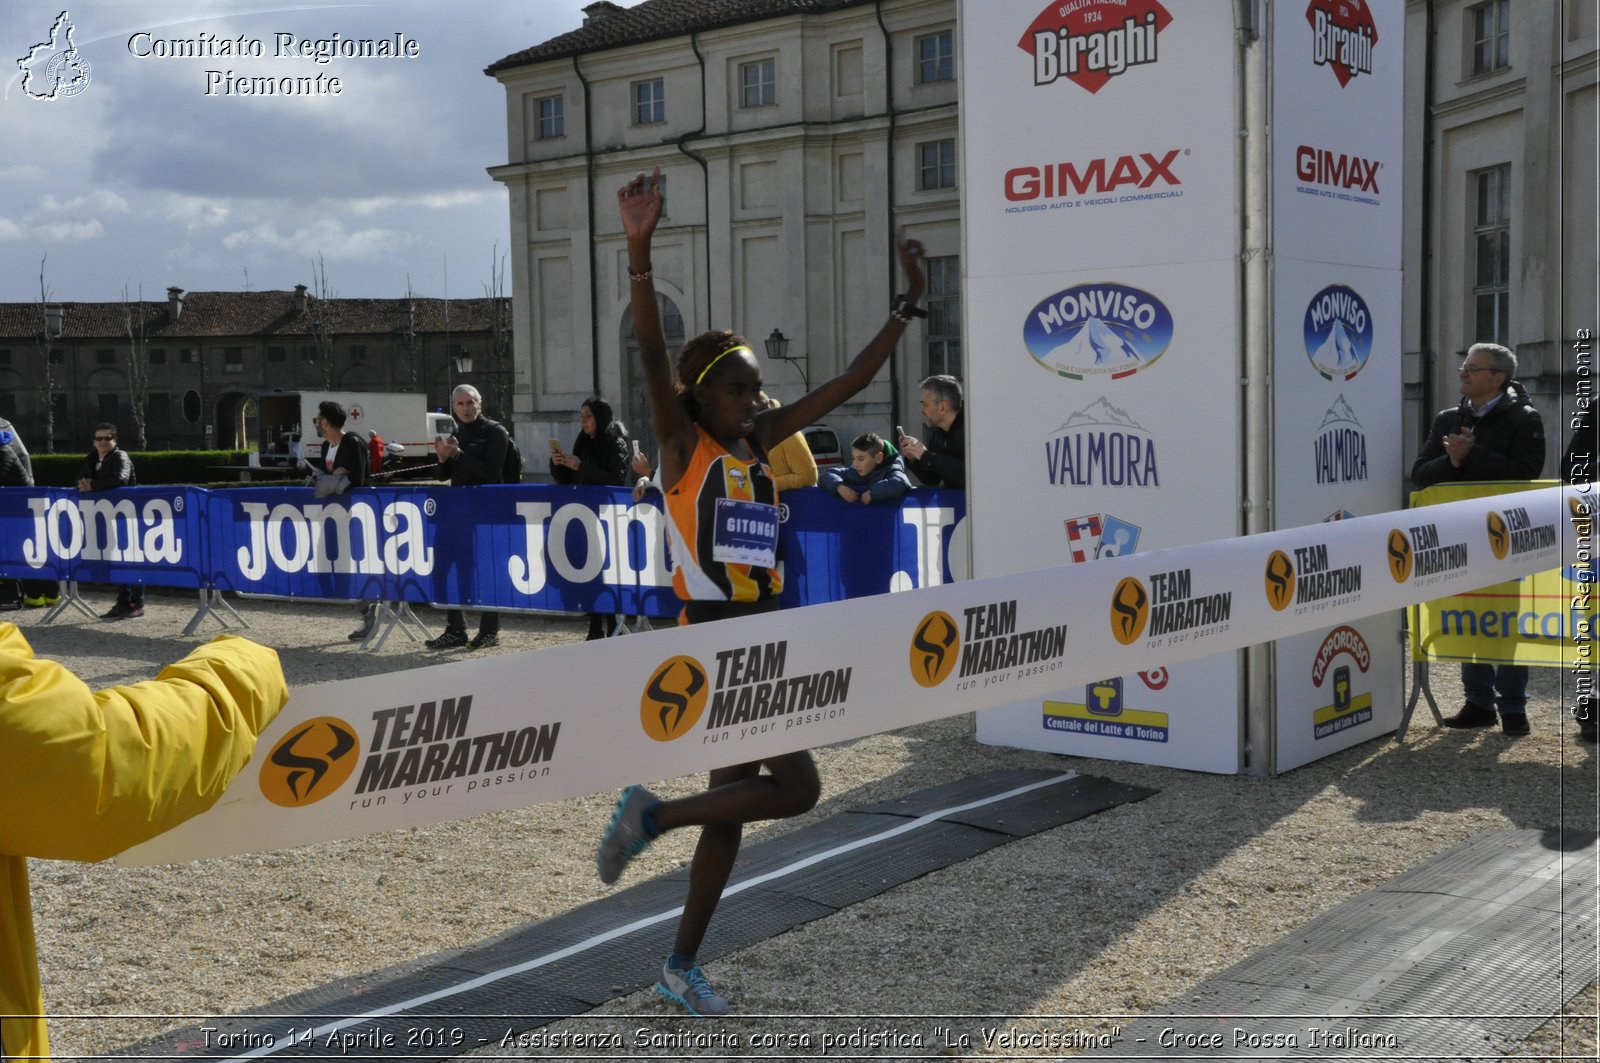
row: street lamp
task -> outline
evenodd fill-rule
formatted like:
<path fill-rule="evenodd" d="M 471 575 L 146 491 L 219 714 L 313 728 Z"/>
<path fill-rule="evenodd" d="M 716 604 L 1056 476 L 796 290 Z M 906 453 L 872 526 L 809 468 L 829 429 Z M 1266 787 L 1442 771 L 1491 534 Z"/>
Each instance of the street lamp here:
<path fill-rule="evenodd" d="M 48 338 L 54 339 L 61 338 L 63 334 L 63 307 L 59 304 L 48 304 L 45 309 L 46 329 Z"/>
<path fill-rule="evenodd" d="M 763 343 L 769 359 L 787 362 L 795 367 L 801 375 L 805 391 L 809 392 L 809 378 L 807 366 L 799 359 L 789 357 L 788 352 L 791 342 L 776 326 Z"/>
<path fill-rule="evenodd" d="M 471 374 L 473 367 L 473 356 L 468 352 L 463 350 L 452 356 L 452 360 L 454 367 L 456 373 L 462 375 Z"/>

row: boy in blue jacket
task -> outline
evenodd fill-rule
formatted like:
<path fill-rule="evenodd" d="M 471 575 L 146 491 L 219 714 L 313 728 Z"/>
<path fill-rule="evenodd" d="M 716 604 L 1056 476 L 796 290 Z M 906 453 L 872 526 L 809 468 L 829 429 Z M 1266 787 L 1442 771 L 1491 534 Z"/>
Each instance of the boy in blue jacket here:
<path fill-rule="evenodd" d="M 868 432 L 857 437 L 851 445 L 852 459 L 849 466 L 831 466 L 822 473 L 819 486 L 850 503 L 859 501 L 864 504 L 900 499 L 912 487 L 902 457 L 895 447 L 874 433 Z"/>

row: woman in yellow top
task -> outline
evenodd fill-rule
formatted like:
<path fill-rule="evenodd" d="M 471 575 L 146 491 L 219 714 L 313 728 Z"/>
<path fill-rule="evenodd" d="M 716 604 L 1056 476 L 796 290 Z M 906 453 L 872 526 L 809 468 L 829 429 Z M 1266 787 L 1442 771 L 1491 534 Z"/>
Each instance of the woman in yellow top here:
<path fill-rule="evenodd" d="M 797 432 L 783 439 L 770 449 L 768 456 L 774 482 L 780 491 L 812 486 L 818 483 L 819 471 L 809 445 L 806 441 L 803 433 Z M 769 408 L 778 408 L 781 404 L 777 398 L 767 395 L 766 401 Z"/>
<path fill-rule="evenodd" d="M 225 634 L 162 671 L 156 680 L 94 692 L 57 662 L 37 659 L 16 626 L 0 623 L 0 1059 L 49 1059 L 25 858 L 99 861 L 166 831 L 211 806 L 250 759 L 257 737 L 287 701 L 288 691 L 275 651 Z"/>
<path fill-rule="evenodd" d="M 763 399 L 761 369 L 747 341 L 730 331 L 710 331 L 687 341 L 678 359 L 676 380 L 667 351 L 651 277 L 651 243 L 664 204 L 659 167 L 649 178 L 642 174 L 618 191 L 619 207 L 627 239 L 634 323 L 660 452 L 658 477 L 665 499 L 675 564 L 674 583 L 688 623 L 751 615 L 776 608 L 780 591 L 777 494 L 768 459 L 769 450 L 867 386 L 892 352 L 912 316 L 926 316 L 915 305 L 924 290 L 921 243 L 901 238 L 898 250 L 908 289 L 893 303 L 889 320 L 842 373 L 790 405 L 770 409 Z M 799 815 L 813 807 L 821 792 L 812 756 L 803 751 L 711 771 L 707 792 L 665 802 L 638 785 L 624 791 L 596 855 L 601 881 L 614 883 L 627 863 L 663 831 L 698 825 L 702 833 L 691 865 L 688 898 L 656 991 L 696 1015 L 725 1015 L 730 1005 L 710 987 L 694 958 L 734 865 L 744 823 Z"/>

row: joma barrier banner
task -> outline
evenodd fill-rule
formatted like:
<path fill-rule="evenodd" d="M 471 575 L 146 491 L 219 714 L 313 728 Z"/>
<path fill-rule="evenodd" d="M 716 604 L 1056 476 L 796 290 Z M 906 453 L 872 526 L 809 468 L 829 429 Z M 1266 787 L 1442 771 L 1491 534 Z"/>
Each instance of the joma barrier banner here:
<path fill-rule="evenodd" d="M 213 810 L 118 857 L 125 864 L 146 864 L 287 847 L 519 807 L 821 746 L 1022 698 L 1044 698 L 1155 663 L 1172 664 L 1367 616 L 1552 566 L 1560 556 L 1554 541 L 1529 551 L 1496 553 L 1487 517 L 1514 504 L 1536 528 L 1566 520 L 1570 505 L 1592 505 L 1573 489 L 1550 488 L 1276 532 L 945 585 L 780 613 L 585 643 L 302 688 L 261 738 L 255 759 Z M 1273 561 L 1310 543 L 1323 543 L 1361 573 L 1361 592 L 1316 615 L 1287 615 L 1274 606 Z M 1160 725 L 1093 699 L 1085 725 L 1100 733 L 1151 730 Z M 1336 727 L 1361 706 L 1336 702 L 1323 725 Z M 1328 666 L 1354 651 L 1342 642 L 1328 652 Z"/>
<path fill-rule="evenodd" d="M 672 592 L 663 513 L 649 497 L 637 505 L 626 490 L 591 486 L 500 485 L 468 488 L 435 486 L 359 489 L 323 499 L 304 487 L 209 491 L 196 488 L 143 488 L 89 495 L 54 488 L 0 490 L 0 574 L 25 578 L 128 582 L 320 599 L 389 600 L 491 608 L 674 616 L 681 607 Z M 822 490 L 786 492 L 782 501 L 786 605 L 801 605 L 936 585 L 952 579 L 948 559 L 964 528 L 965 492 L 919 490 L 894 504 L 848 506 Z"/>
<path fill-rule="evenodd" d="M 1578 494 L 1565 520 L 1538 523 L 1514 497 L 1506 497 L 1484 517 L 1492 553 L 1514 556 L 1538 551 L 1551 541 L 1561 544 L 1560 566 L 1536 571 L 1510 581 L 1420 603 L 1412 612 L 1411 643 L 1413 660 L 1440 660 L 1564 667 L 1591 653 L 1595 637 L 1596 604 L 1593 535 L 1595 496 Z M 1553 481 L 1440 484 L 1411 495 L 1414 508 L 1507 492 L 1527 491 L 1549 486 Z"/>
<path fill-rule="evenodd" d="M 191 588 L 207 585 L 203 530 L 206 490 L 183 487 L 149 487 L 85 493 L 70 489 L 0 489 L 0 573 L 17 578 L 47 580 L 65 579 Z"/>

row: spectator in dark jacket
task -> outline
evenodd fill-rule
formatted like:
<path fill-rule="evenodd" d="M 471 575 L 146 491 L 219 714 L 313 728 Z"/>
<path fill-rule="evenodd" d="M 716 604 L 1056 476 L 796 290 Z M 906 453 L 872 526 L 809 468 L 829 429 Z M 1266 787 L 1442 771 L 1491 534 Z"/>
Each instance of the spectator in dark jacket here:
<path fill-rule="evenodd" d="M 509 442 L 509 434 L 502 425 L 482 416 L 482 396 L 474 386 L 462 384 L 453 389 L 452 402 L 458 425 L 456 432 L 446 439 L 436 440 L 435 447 L 438 462 L 447 470 L 452 487 L 501 483 Z M 429 649 L 449 649 L 465 646 L 473 650 L 498 645 L 499 618 L 497 613 L 486 611 L 480 614 L 478 634 L 468 641 L 464 611 L 453 607 L 447 611 L 446 629 L 442 634 L 426 643 Z"/>
<path fill-rule="evenodd" d="M 819 486 L 849 503 L 858 502 L 865 504 L 891 501 L 901 498 L 911 486 L 903 461 L 892 445 L 874 433 L 864 433 L 851 443 L 852 459 L 848 466 L 830 466 L 821 476 Z"/>
<path fill-rule="evenodd" d="M 554 450 L 550 459 L 550 470 L 556 482 L 562 484 L 590 484 L 612 486 L 628 486 L 629 468 L 632 457 L 632 447 L 623 424 L 615 419 L 612 405 L 601 397 L 594 396 L 584 402 L 580 410 L 580 431 L 571 451 Z M 617 628 L 615 613 L 590 613 L 587 640 L 594 640 L 611 636 Z"/>
<path fill-rule="evenodd" d="M 77 485 L 79 491 L 85 493 L 108 491 L 137 485 L 133 462 L 128 454 L 119 448 L 117 442 L 117 431 L 114 425 L 102 422 L 94 427 L 93 449 L 87 456 L 79 471 Z M 142 584 L 137 583 L 120 587 L 116 602 L 111 609 L 102 614 L 102 619 L 117 620 L 142 617 L 144 613 L 144 601 Z"/>
<path fill-rule="evenodd" d="M 962 387 L 953 376 L 935 375 L 922 381 L 920 407 L 923 419 L 929 430 L 925 441 L 904 434 L 895 443 L 907 460 L 907 466 L 922 485 L 964 488 L 966 484 Z"/>
<path fill-rule="evenodd" d="M 1529 480 L 1539 477 L 1546 457 L 1542 419 L 1514 379 L 1518 363 L 1514 352 L 1496 343 L 1473 344 L 1459 369 L 1461 403 L 1439 413 L 1412 469 L 1411 478 L 1418 489 L 1447 482 Z M 1526 706 L 1527 666 L 1471 662 L 1460 665 L 1466 702 L 1458 713 L 1444 719 L 1445 725 L 1454 728 L 1491 727 L 1496 721 L 1496 703 L 1503 732 L 1511 737 L 1529 734 Z"/>

